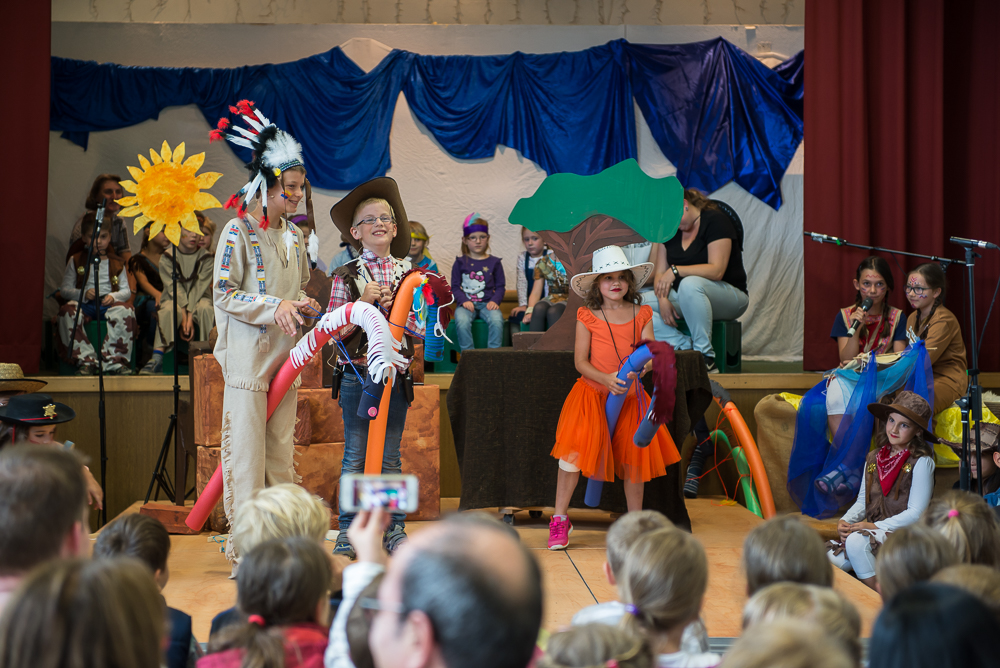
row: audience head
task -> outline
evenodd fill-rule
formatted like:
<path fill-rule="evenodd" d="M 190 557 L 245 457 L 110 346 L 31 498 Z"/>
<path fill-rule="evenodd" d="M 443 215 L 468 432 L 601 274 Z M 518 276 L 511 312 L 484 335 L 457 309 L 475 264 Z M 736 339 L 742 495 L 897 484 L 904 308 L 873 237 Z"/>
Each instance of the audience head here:
<path fill-rule="evenodd" d="M 526 250 L 530 256 L 535 257 L 541 256 L 545 251 L 545 243 L 539 234 L 522 226 L 521 237 Z"/>
<path fill-rule="evenodd" d="M 874 626 L 868 654 L 870 668 L 977 668 L 997 665 L 996 639 L 1000 636 L 1000 626 L 988 607 L 973 595 L 952 586 L 931 582 L 917 583 L 900 593 L 886 603 Z"/>
<path fill-rule="evenodd" d="M 0 527 L 0 576 L 17 576 L 50 559 L 86 555 L 89 549 L 87 522 L 87 493 L 79 457 L 73 452 L 55 448 L 41 448 L 28 445 L 17 445 L 0 449 Z"/>
<path fill-rule="evenodd" d="M 86 201 L 85 206 L 88 211 L 96 212 L 104 200 L 105 202 L 105 211 L 108 216 L 116 214 L 122 208 L 115 201 L 124 197 L 124 193 L 120 185 L 121 177 L 116 174 L 105 173 L 100 175 L 94 180 Z"/>
<path fill-rule="evenodd" d="M 371 625 L 370 611 L 363 606 L 366 602 L 377 598 L 379 588 L 384 578 L 384 574 L 378 574 L 363 590 L 349 613 L 346 625 L 346 631 L 350 658 L 355 668 L 374 668 L 374 661 L 369 644 Z"/>
<path fill-rule="evenodd" d="M 322 500 L 298 485 L 285 483 L 258 490 L 237 509 L 232 534 L 241 554 L 247 554 L 257 545 L 268 540 L 301 536 L 320 544 L 324 541 L 330 526 L 330 511 Z"/>
<path fill-rule="evenodd" d="M 662 513 L 652 510 L 643 510 L 624 514 L 612 524 L 607 533 L 606 542 L 607 560 L 605 566 L 605 574 L 611 584 L 617 584 L 629 548 L 639 536 L 658 529 L 673 528 L 673 523 Z"/>
<path fill-rule="evenodd" d="M 463 235 L 461 247 L 462 255 L 469 255 L 470 251 L 478 253 L 489 253 L 489 223 L 477 213 L 472 213 L 467 217 L 463 223 Z"/>
<path fill-rule="evenodd" d="M 619 580 L 619 592 L 628 612 L 623 619 L 624 627 L 644 635 L 662 634 L 686 625 L 698 618 L 707 586 L 708 566 L 705 552 L 701 544 L 690 534 L 674 527 L 649 532 L 639 536 L 627 553 Z"/>
<path fill-rule="evenodd" d="M 994 613 L 1000 622 L 1000 571 L 988 566 L 980 564 L 957 564 L 940 570 L 931 578 L 932 582 L 954 586 L 975 596 Z"/>
<path fill-rule="evenodd" d="M 781 620 L 802 620 L 815 623 L 832 637 L 840 641 L 853 660 L 855 665 L 861 665 L 861 619 L 856 607 L 841 594 L 830 587 L 786 582 L 780 582 L 763 588 L 753 595 L 744 607 L 743 618 L 744 631 L 761 624 Z"/>
<path fill-rule="evenodd" d="M 755 625 L 752 633 L 746 633 L 737 640 L 724 658 L 720 668 L 854 668 L 857 664 L 841 644 L 816 624 L 805 621 L 788 619 Z"/>
<path fill-rule="evenodd" d="M 923 523 L 941 533 L 956 550 L 960 561 L 964 563 L 983 564 L 994 567 L 1000 566 L 1000 527 L 993 512 L 982 498 L 969 492 L 958 490 L 949 490 L 943 496 L 932 499 L 923 517 Z"/>
<path fill-rule="evenodd" d="M 370 645 L 377 668 L 405 668 L 434 665 L 452 668 L 471 666 L 478 668 L 524 668 L 532 658 L 541 621 L 542 607 L 541 576 L 536 562 L 527 549 L 500 522 L 478 518 L 466 519 L 460 516 L 447 519 L 417 533 L 395 553 L 378 595 L 378 610 L 372 621 Z"/>
<path fill-rule="evenodd" d="M 655 665 L 654 655 L 647 641 L 640 636 L 636 636 L 621 629 L 604 624 L 590 624 L 572 627 L 568 630 L 552 635 L 549 639 L 544 656 L 538 661 L 537 668 L 587 668 L 613 666 L 620 668 L 650 668 Z"/>
<path fill-rule="evenodd" d="M 419 222 L 411 220 L 409 222 L 410 229 L 411 243 L 408 256 L 416 261 L 425 256 L 431 258 L 430 254 L 427 250 L 430 238 L 425 227 Z"/>
<path fill-rule="evenodd" d="M 158 668 L 162 663 L 161 647 L 165 629 L 165 606 L 148 568 L 137 560 L 122 557 L 108 560 L 54 560 L 34 570 L 5 608 L 0 624 L 0 664 L 8 668 L 56 668 L 69 665 L 81 668 Z"/>
<path fill-rule="evenodd" d="M 94 546 L 93 555 L 94 559 L 121 556 L 133 557 L 146 564 L 152 571 L 156 582 L 161 590 L 170 578 L 167 562 L 170 550 L 170 538 L 166 529 L 158 519 L 139 513 L 134 513 L 117 518 L 104 527 L 99 534 Z"/>
<path fill-rule="evenodd" d="M 905 295 L 911 306 L 915 309 L 921 310 L 932 305 L 932 312 L 945 300 L 947 285 L 945 274 L 940 265 L 934 262 L 920 264 L 908 274 L 905 291 Z M 922 337 L 927 337 L 925 332 Z"/>
<path fill-rule="evenodd" d="M 940 533 L 934 529 L 918 524 L 914 524 L 900 528 L 890 533 L 878 552 L 876 563 L 877 581 L 883 600 L 887 601 L 913 584 L 931 579 L 939 570 L 959 563 L 959 558 L 954 546 Z"/>
<path fill-rule="evenodd" d="M 743 553 L 743 564 L 747 580 L 747 595 L 751 596 L 767 585 L 778 582 L 794 582 L 829 587 L 834 583 L 832 566 L 826 554 L 826 547 L 817 532 L 792 516 L 784 515 L 775 517 L 754 528 L 745 539 Z"/>
<path fill-rule="evenodd" d="M 302 537 L 267 540 L 256 546 L 242 558 L 237 577 L 237 607 L 247 620 L 244 624 L 227 627 L 210 642 L 210 651 L 242 650 L 244 666 L 282 666 L 285 656 L 282 627 L 310 622 L 322 625 L 328 622 L 330 584 L 332 576 L 330 561 L 325 552 L 315 541 Z"/>

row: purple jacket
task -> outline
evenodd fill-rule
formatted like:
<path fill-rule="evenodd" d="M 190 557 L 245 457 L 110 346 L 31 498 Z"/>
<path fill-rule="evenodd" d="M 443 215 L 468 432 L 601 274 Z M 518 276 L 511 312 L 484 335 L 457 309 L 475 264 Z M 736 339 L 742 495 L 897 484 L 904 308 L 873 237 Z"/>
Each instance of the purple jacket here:
<path fill-rule="evenodd" d="M 476 303 L 492 301 L 498 304 L 502 302 L 505 292 L 505 277 L 502 265 L 501 259 L 494 256 L 490 256 L 482 260 L 476 260 L 466 256 L 459 256 L 453 265 L 451 280 L 451 287 L 457 306 L 469 301 Z"/>

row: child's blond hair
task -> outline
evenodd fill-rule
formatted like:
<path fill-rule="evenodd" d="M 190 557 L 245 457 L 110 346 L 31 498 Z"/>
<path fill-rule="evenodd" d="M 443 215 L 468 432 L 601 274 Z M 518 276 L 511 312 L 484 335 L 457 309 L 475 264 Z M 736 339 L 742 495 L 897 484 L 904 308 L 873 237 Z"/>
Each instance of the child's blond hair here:
<path fill-rule="evenodd" d="M 916 583 L 931 579 L 933 575 L 942 569 L 959 563 L 959 557 L 953 545 L 939 532 L 927 526 L 916 524 L 903 527 L 890 533 L 878 552 L 876 563 L 876 575 L 883 600 L 888 601 L 901 591 Z"/>
<path fill-rule="evenodd" d="M 856 663 L 860 662 L 862 649 L 860 644 L 861 624 L 860 616 L 855 606 L 842 595 L 829 587 L 787 582 L 780 582 L 764 587 L 752 596 L 744 607 L 743 616 L 743 631 L 763 623 L 792 619 L 814 622 L 834 638 L 841 641 Z"/>
<path fill-rule="evenodd" d="M 375 197 L 370 197 L 360 202 L 355 209 L 352 220 L 352 225 L 357 226 L 360 221 L 358 217 L 361 210 L 372 204 L 382 204 L 387 208 L 395 224 L 396 218 L 395 213 L 389 202 L 383 198 Z"/>
<path fill-rule="evenodd" d="M 993 613 L 1000 621 L 1000 573 L 994 568 L 981 564 L 957 564 L 940 570 L 932 577 L 931 581 L 951 585 L 964 590 L 980 599 Z"/>
<path fill-rule="evenodd" d="M 552 635 L 548 642 L 544 656 L 537 663 L 538 668 L 584 668 L 613 665 L 619 668 L 652 668 L 654 661 L 653 653 L 647 641 L 622 629 L 604 624 L 595 623 L 573 627 L 566 631 Z"/>
<path fill-rule="evenodd" d="M 924 524 L 939 531 L 955 548 L 961 562 L 986 565 L 996 567 L 1000 564 L 1000 527 L 992 510 L 982 498 L 969 492 L 958 490 L 950 490 L 938 498 L 932 499 L 922 519 Z"/>
<path fill-rule="evenodd" d="M 826 549 L 822 540 L 816 532 L 793 516 L 785 515 L 773 518 L 754 528 L 745 539 L 743 551 L 743 565 L 747 580 L 747 593 L 751 596 L 760 589 L 772 583 L 787 581 L 830 587 L 833 581 L 832 566 L 826 554 Z"/>
<path fill-rule="evenodd" d="M 643 510 L 627 513 L 615 521 L 608 530 L 606 537 L 606 549 L 607 559 L 612 574 L 616 579 L 620 577 L 621 569 L 629 549 L 639 536 L 654 530 L 674 527 L 673 523 L 663 514 L 654 510 Z"/>
<path fill-rule="evenodd" d="M 296 484 L 286 483 L 258 490 L 238 508 L 231 532 L 241 554 L 247 554 L 256 546 L 268 540 L 300 536 L 319 542 L 323 541 L 330 526 L 330 511 L 324 501 Z"/>
<path fill-rule="evenodd" d="M 629 630 L 642 634 L 667 632 L 690 622 L 698 617 L 707 585 L 708 565 L 704 547 L 690 534 L 677 528 L 664 528 L 640 535 L 629 550 L 622 566 L 619 589 L 627 611 L 622 623 Z"/>
<path fill-rule="evenodd" d="M 731 648 L 721 664 L 721 668 L 801 668 L 805 666 L 812 668 L 855 668 L 858 664 L 853 661 L 842 644 L 831 637 L 817 624 L 799 620 L 783 620 L 755 625 L 753 633 L 744 634 Z"/>

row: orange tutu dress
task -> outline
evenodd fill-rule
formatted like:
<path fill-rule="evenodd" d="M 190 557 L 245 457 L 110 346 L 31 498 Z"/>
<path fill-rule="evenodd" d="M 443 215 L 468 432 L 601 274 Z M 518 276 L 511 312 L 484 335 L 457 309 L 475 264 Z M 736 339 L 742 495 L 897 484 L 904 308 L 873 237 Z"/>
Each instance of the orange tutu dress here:
<path fill-rule="evenodd" d="M 556 442 L 550 454 L 575 466 L 588 478 L 609 482 L 617 477 L 630 482 L 645 482 L 665 474 L 667 467 L 680 461 L 680 453 L 665 426 L 660 426 L 650 444 L 643 449 L 633 443 L 634 433 L 643 418 L 634 385 L 629 389 L 613 435 L 609 433 L 605 409 L 609 391 L 603 386 L 582 377 L 576 383 L 564 402 L 556 432 Z M 644 304 L 630 323 L 610 324 L 596 317 L 586 308 L 579 308 L 577 318 L 591 333 L 590 361 L 599 371 L 616 374 L 620 368 L 619 355 L 623 361 L 633 352 L 633 344 L 642 339 L 641 330 L 652 318 L 652 309 Z M 644 408 L 649 408 L 650 398 L 640 385 L 639 390 L 644 398 Z"/>

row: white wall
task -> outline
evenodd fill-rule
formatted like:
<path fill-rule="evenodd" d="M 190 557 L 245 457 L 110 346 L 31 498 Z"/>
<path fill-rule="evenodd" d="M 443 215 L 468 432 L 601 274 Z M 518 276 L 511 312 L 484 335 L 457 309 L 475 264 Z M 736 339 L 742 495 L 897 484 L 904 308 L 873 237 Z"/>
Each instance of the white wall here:
<path fill-rule="evenodd" d="M 367 70 L 376 63 L 381 50 L 366 39 L 424 54 L 489 54 L 522 51 L 539 53 L 582 49 L 624 37 L 639 43 L 681 43 L 722 36 L 753 54 L 763 42 L 769 49 L 789 56 L 803 47 L 802 26 L 761 26 L 749 30 L 741 26 L 520 26 L 216 25 L 69 23 L 53 24 L 52 55 L 133 65 L 230 67 L 265 62 L 286 62 L 321 52 L 354 39 L 347 51 Z M 531 195 L 546 174 L 512 148 L 499 147 L 491 160 L 457 160 L 446 154 L 413 115 L 400 94 L 391 131 L 391 176 L 398 180 L 409 217 L 425 224 L 433 238 L 429 248 L 446 274 L 460 246 L 462 220 L 472 211 L 478 211 L 492 223 L 492 254 L 503 257 L 509 285 L 514 286 L 513 258 L 522 249 L 517 229 L 505 222 L 517 199 Z M 53 292 L 61 278 L 70 227 L 79 216 L 91 182 L 97 174 L 109 171 L 125 174 L 127 165 L 137 165 L 136 155 L 167 140 L 172 146 L 186 140 L 188 154 L 206 151 L 205 171 L 218 171 L 224 174 L 212 191 L 222 202 L 245 182 L 244 168 L 229 149 L 219 144 L 208 145 L 208 126 L 197 107 L 166 108 L 157 119 L 116 131 L 91 134 L 88 152 L 51 133 L 50 142 L 46 294 Z M 777 213 L 732 183 L 716 194 L 739 210 L 746 227 L 746 263 L 750 278 L 751 308 L 744 317 L 744 354 L 748 357 L 801 359 L 802 305 L 802 147 L 782 183 L 786 204 Z M 314 200 L 323 258 L 336 254 L 339 237 L 326 212 L 345 193 L 316 190 Z M 657 146 L 637 108 L 640 166 L 654 177 L 676 172 Z M 221 226 L 230 216 L 219 209 L 205 212 Z"/>

